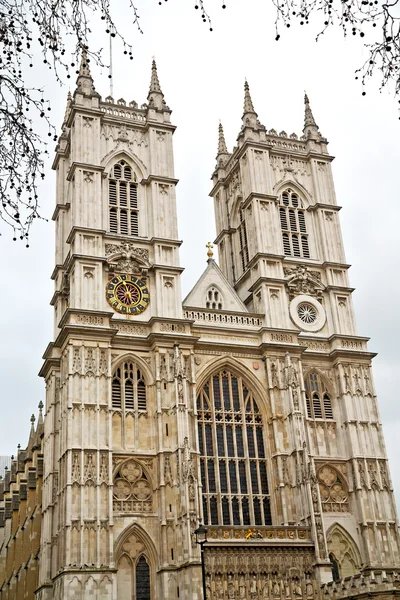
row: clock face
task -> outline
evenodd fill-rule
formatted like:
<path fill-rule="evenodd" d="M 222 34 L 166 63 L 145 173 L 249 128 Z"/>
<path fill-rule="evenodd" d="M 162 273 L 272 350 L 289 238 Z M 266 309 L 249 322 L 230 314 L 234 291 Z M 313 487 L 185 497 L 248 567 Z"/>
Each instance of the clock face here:
<path fill-rule="evenodd" d="M 127 314 L 138 314 L 144 311 L 148 306 L 150 299 L 149 292 L 143 281 L 131 275 L 116 275 L 107 283 L 106 293 L 107 301 L 114 310 L 120 313 Z"/>

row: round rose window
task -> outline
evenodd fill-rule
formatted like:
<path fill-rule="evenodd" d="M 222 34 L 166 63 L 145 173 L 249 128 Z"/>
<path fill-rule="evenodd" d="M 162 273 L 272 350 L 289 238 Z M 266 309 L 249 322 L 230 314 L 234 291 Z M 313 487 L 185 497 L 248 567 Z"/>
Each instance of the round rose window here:
<path fill-rule="evenodd" d="M 307 324 L 311 324 L 315 322 L 317 318 L 317 312 L 315 308 L 311 304 L 307 303 L 300 303 L 297 308 L 297 313 L 299 317 L 303 322 Z"/>

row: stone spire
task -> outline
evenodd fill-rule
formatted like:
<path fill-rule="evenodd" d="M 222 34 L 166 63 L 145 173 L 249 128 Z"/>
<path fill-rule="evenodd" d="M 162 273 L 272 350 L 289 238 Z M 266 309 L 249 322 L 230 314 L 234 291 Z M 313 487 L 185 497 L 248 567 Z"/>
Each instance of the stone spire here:
<path fill-rule="evenodd" d="M 149 91 L 147 99 L 150 107 L 159 109 L 162 108 L 167 108 L 165 104 L 164 97 L 160 84 L 157 71 L 157 67 L 154 57 L 152 61 L 151 78 Z"/>
<path fill-rule="evenodd" d="M 40 448 L 41 442 L 41 438 L 44 432 L 44 428 L 43 409 L 44 405 L 42 401 L 40 401 L 38 405 L 39 411 L 39 415 L 36 429 L 35 440 L 35 447 L 36 447 Z"/>
<path fill-rule="evenodd" d="M 247 80 L 245 80 L 244 89 L 244 109 L 242 119 L 243 127 L 257 127 L 258 123 L 258 116 L 254 108 L 250 93 L 249 86 Z"/>
<path fill-rule="evenodd" d="M 29 439 L 27 447 L 27 457 L 31 458 L 32 456 L 32 450 L 35 444 L 35 421 L 36 419 L 34 414 L 32 414 L 30 419 L 31 425 Z"/>
<path fill-rule="evenodd" d="M 306 92 L 304 97 L 305 109 L 305 118 L 303 132 L 306 139 L 312 139 L 319 140 L 321 137 L 318 127 L 316 123 L 310 106 L 309 99 Z"/>
<path fill-rule="evenodd" d="M 87 53 L 87 49 L 83 46 L 82 50 L 80 67 L 78 76 L 76 82 L 77 88 L 75 92 L 81 93 L 86 96 L 98 95 L 95 91 L 93 78 L 90 71 L 89 60 Z"/>
<path fill-rule="evenodd" d="M 228 152 L 225 140 L 223 128 L 221 121 L 219 124 L 218 133 L 218 148 L 217 157 L 221 154 L 228 154 Z"/>

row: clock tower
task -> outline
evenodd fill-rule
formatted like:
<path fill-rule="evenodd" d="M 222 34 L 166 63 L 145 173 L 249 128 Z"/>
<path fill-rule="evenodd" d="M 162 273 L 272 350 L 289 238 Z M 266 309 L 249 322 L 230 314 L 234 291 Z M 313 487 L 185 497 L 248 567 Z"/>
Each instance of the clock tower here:
<path fill-rule="evenodd" d="M 159 82 L 156 65 L 153 60 L 147 103 L 100 97 L 91 75 L 88 57 L 83 53 L 76 89 L 69 98 L 53 166 L 57 174 L 57 203 L 53 218 L 56 225 L 55 291 L 52 300 L 55 316 L 55 336 L 46 351 L 41 375 L 45 378 L 47 390 L 44 448 L 45 455 L 42 548 L 37 599 L 83 598 L 137 599 L 164 598 L 184 597 L 184 589 L 199 590 L 199 555 L 193 537 L 198 509 L 191 464 L 192 447 L 187 414 L 192 402 L 187 382 L 191 377 L 192 356 L 189 344 L 180 343 L 187 326 L 182 318 L 179 254 L 172 141 L 175 128 Z"/>

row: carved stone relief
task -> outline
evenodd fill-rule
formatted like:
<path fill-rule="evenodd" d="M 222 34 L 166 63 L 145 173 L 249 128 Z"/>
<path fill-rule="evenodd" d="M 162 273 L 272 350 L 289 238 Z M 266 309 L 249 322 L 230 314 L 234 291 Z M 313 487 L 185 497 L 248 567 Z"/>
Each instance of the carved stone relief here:
<path fill-rule="evenodd" d="M 300 598 L 317 598 L 318 594 L 314 589 L 312 582 L 312 572 L 313 554 L 312 550 L 295 548 L 205 548 L 206 583 L 207 600 L 272 600 L 276 598 L 280 600 Z"/>
<path fill-rule="evenodd" d="M 323 297 L 324 286 L 321 281 L 321 274 L 317 271 L 310 271 L 307 267 L 299 265 L 295 268 L 284 268 L 284 273 L 286 277 L 286 285 L 288 289 L 290 300 L 299 295 L 307 295 L 315 297 L 319 301 L 321 301 Z"/>

